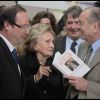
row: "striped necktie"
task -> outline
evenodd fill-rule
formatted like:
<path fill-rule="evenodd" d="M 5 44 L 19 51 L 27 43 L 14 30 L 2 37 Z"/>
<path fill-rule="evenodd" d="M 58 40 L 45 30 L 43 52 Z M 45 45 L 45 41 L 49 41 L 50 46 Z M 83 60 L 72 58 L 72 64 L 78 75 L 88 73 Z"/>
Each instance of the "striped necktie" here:
<path fill-rule="evenodd" d="M 90 46 L 89 44 L 87 54 L 84 62 L 87 64 L 89 63 L 90 58 L 92 54 L 93 49 L 91 44 Z"/>

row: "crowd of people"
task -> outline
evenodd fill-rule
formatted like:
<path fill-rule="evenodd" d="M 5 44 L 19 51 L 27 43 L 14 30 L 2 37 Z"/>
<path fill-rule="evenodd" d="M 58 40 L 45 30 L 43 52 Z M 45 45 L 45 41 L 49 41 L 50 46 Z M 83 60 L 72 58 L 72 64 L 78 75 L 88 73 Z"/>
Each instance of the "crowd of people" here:
<path fill-rule="evenodd" d="M 23 99 L 27 98 L 34 99 L 34 98 L 39 99 L 100 99 L 100 81 L 99 77 L 100 71 L 100 34 L 100 7 L 88 7 L 84 9 L 78 6 L 72 6 L 67 9 L 64 14 L 63 19 L 63 26 L 60 31 L 58 26 L 56 20 L 55 16 L 51 13 L 47 11 L 38 12 L 33 18 L 31 22 L 29 16 L 27 13 L 26 9 L 20 5 L 10 6 L 11 7 L 1 6 L 0 9 L 0 57 L 1 55 L 0 64 L 0 98 L 3 99 L 14 99 L 12 98 L 18 99 L 23 98 Z M 89 66 L 91 70 L 87 74 L 82 77 L 79 77 L 64 75 L 59 71 L 52 64 L 55 54 L 58 50 L 61 54 L 64 52 L 69 49 L 70 49 L 81 59 Z M 89 58 L 88 55 L 89 52 L 91 48 L 91 54 Z M 73 67 L 73 63 L 72 65 L 71 67 Z"/>

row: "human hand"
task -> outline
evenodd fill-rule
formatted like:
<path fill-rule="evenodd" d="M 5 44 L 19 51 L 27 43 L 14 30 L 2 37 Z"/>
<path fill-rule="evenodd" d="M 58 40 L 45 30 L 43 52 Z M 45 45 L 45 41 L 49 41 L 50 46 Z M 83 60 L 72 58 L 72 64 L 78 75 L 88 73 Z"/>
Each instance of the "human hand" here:
<path fill-rule="evenodd" d="M 78 77 L 69 76 L 65 76 L 63 77 L 69 79 L 69 84 L 70 84 L 76 88 L 77 90 L 85 92 L 87 91 L 88 81 L 86 79 Z"/>
<path fill-rule="evenodd" d="M 36 80 L 39 81 L 42 77 L 44 75 L 48 77 L 49 77 L 49 73 L 52 72 L 50 68 L 50 66 L 40 66 L 40 67 L 36 75 Z"/>

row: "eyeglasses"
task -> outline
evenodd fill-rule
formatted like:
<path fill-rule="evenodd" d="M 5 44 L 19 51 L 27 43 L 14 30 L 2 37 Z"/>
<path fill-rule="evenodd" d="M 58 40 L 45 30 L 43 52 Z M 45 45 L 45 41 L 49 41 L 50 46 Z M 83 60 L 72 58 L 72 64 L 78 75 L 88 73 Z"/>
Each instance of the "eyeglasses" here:
<path fill-rule="evenodd" d="M 15 25 L 20 28 L 25 29 L 31 28 L 30 27 L 29 23 L 28 25 L 19 25 L 15 23 L 12 23 Z"/>

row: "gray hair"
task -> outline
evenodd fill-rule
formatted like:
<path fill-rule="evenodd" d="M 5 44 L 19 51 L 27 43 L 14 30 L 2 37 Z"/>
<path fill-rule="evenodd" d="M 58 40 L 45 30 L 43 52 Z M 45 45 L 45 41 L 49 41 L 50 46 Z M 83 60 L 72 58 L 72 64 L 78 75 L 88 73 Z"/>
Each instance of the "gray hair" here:
<path fill-rule="evenodd" d="M 87 19 L 87 20 L 90 24 L 94 22 L 99 22 L 100 24 L 100 8 L 96 7 L 90 7 L 85 9 L 85 10 L 89 11 L 89 15 Z"/>

